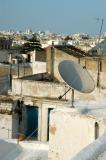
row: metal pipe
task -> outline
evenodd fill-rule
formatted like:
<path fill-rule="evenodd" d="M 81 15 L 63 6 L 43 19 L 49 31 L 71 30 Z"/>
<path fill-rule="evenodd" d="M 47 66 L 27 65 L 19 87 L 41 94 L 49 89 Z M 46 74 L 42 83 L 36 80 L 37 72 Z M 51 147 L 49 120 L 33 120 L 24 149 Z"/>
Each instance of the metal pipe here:
<path fill-rule="evenodd" d="M 97 69 L 98 67 L 97 76 L 97 87 L 100 87 L 100 61 L 101 53 L 98 52 L 98 58 Z M 102 32 L 104 21 L 104 19 L 101 19 L 101 23 L 99 35 L 98 42 L 97 44 L 101 43 L 100 42 Z M 98 18 L 98 20 L 99 20 L 99 19 Z"/>

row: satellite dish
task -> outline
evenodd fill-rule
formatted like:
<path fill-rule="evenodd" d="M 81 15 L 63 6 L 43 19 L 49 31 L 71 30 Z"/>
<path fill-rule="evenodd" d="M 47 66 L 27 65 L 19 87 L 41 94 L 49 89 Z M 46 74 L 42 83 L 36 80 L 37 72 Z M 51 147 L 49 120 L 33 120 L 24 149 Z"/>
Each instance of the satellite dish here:
<path fill-rule="evenodd" d="M 86 69 L 86 68 L 75 62 L 70 60 L 65 60 L 61 62 L 58 67 L 59 71 L 60 74 L 63 79 L 71 88 L 83 93 L 89 93 L 93 91 L 95 87 L 94 81 L 93 79 Z"/>

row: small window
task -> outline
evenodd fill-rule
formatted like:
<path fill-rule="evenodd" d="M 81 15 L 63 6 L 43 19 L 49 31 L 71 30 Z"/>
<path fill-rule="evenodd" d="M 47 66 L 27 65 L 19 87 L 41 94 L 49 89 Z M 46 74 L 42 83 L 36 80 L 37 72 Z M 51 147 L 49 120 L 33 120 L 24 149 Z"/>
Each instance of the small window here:
<path fill-rule="evenodd" d="M 99 126 L 98 122 L 95 122 L 95 141 L 99 136 Z"/>

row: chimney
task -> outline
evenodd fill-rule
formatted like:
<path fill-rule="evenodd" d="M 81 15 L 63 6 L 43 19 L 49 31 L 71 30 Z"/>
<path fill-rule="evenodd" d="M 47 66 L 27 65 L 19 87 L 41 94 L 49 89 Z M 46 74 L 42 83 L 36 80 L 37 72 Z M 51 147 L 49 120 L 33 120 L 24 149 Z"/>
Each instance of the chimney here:
<path fill-rule="evenodd" d="M 52 43 L 52 46 L 47 48 L 47 52 L 46 55 L 47 53 L 46 59 L 47 65 L 45 66 L 47 66 L 46 70 L 51 76 L 53 80 L 54 78 L 54 60 L 55 52 L 54 43 Z"/>
<path fill-rule="evenodd" d="M 36 50 L 34 50 L 31 55 L 32 68 L 32 73 L 35 74 L 36 72 L 35 62 L 36 56 Z"/>

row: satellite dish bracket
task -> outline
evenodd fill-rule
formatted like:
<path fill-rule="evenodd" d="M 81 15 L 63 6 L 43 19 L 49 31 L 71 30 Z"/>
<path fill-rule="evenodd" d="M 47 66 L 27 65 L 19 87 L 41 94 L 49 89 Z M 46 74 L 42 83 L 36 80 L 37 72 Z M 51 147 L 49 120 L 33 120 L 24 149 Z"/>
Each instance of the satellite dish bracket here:
<path fill-rule="evenodd" d="M 62 99 L 62 97 L 63 97 L 73 88 L 70 87 L 64 94 L 59 96 L 58 99 Z"/>

